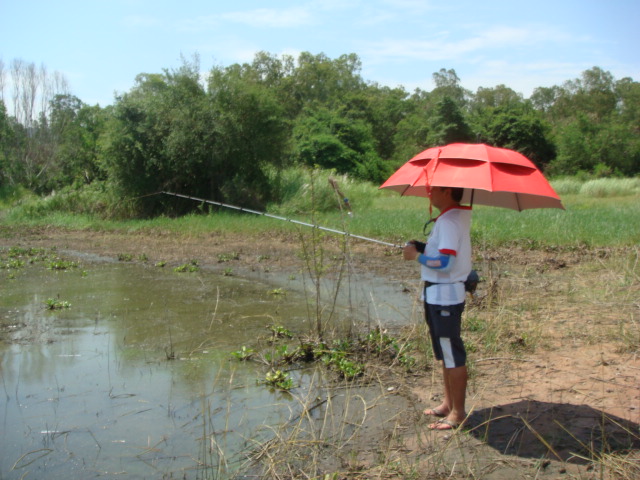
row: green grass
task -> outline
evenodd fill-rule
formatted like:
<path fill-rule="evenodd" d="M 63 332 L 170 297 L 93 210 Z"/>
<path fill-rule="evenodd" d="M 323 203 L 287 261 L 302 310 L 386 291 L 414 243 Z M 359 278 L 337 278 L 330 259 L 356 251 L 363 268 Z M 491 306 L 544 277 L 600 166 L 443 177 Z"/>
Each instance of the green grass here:
<path fill-rule="evenodd" d="M 519 243 L 532 246 L 563 246 L 568 247 L 580 245 L 598 246 L 615 245 L 635 245 L 640 243 L 640 193 L 631 196 L 595 198 L 580 194 L 563 196 L 563 200 L 566 210 L 552 209 L 539 209 L 520 212 L 505 209 L 482 206 L 474 206 L 472 233 L 474 242 L 489 246 Z M 422 237 L 422 228 L 429 215 L 427 199 L 400 197 L 391 198 L 381 195 L 369 210 L 357 213 L 349 225 L 352 232 L 396 242 Z"/>
<path fill-rule="evenodd" d="M 550 182 L 556 192 L 561 196 L 579 194 L 591 197 L 612 197 L 631 196 L 640 194 L 640 177 L 634 178 L 600 178 L 583 181 L 575 177 L 562 177 L 554 180 Z"/>
<path fill-rule="evenodd" d="M 611 246 L 634 245 L 640 243 L 640 195 L 629 197 L 611 197 L 600 199 L 595 199 L 578 195 L 568 195 L 562 199 L 566 210 L 550 209 L 533 210 L 520 212 L 484 207 L 475 208 L 473 228 L 474 236 L 478 241 L 490 244 L 502 244 L 517 241 L 528 243 L 534 246 L 574 246 L 578 245 L 599 246 Z"/>
<path fill-rule="evenodd" d="M 548 247 L 635 245 L 640 244 L 640 179 L 601 179 L 582 182 L 576 179 L 562 179 L 558 187 L 566 210 L 542 209 L 517 212 L 505 209 L 480 206 L 474 206 L 472 233 L 475 244 L 489 247 L 515 243 L 533 248 Z M 294 205 L 271 206 L 269 211 L 286 217 L 384 241 L 400 244 L 408 239 L 423 238 L 423 225 L 429 217 L 428 199 L 412 197 L 402 197 L 392 192 L 378 190 L 376 186 L 338 177 L 340 188 L 351 201 L 353 216 L 340 209 L 340 200 L 325 185 L 328 174 L 317 176 L 322 185 L 317 191 L 325 191 L 321 211 L 313 214 L 299 207 L 305 203 L 294 197 Z M 273 232 L 294 232 L 308 228 L 268 217 L 222 209 L 208 214 L 192 214 L 177 218 L 159 217 L 147 220 L 107 220 L 94 213 L 80 213 L 51 209 L 51 199 L 37 199 L 26 195 L 23 202 L 4 207 L 0 213 L 5 226 L 54 226 L 62 228 L 152 233 L 158 231 L 195 235 L 219 232 L 245 233 L 251 235 Z M 55 204 L 68 207 L 71 203 L 58 199 Z"/>

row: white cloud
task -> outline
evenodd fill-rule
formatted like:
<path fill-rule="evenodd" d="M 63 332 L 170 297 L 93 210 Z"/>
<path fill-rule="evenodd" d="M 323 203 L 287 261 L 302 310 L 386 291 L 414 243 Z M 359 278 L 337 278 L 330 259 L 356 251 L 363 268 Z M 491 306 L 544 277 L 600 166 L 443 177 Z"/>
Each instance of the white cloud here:
<path fill-rule="evenodd" d="M 286 28 L 297 27 L 307 25 L 314 23 L 312 12 L 307 7 L 301 6 L 295 6 L 290 8 L 282 9 L 261 8 L 256 10 L 240 11 L 224 13 L 220 15 L 221 19 L 259 28 L 263 27 L 272 28 Z"/>
<path fill-rule="evenodd" d="M 283 9 L 263 8 L 241 11 L 232 11 L 213 15 L 201 16 L 180 20 L 177 24 L 178 31 L 194 33 L 215 29 L 223 26 L 228 28 L 230 24 L 237 24 L 242 27 L 259 28 L 293 28 L 313 24 L 313 16 L 311 11 L 304 7 L 293 7 Z"/>
<path fill-rule="evenodd" d="M 535 27 L 519 27 L 496 26 L 469 34 L 463 27 L 456 31 L 451 30 L 432 33 L 430 38 L 418 39 L 414 38 L 406 39 L 391 38 L 370 42 L 364 45 L 362 50 L 367 58 L 377 63 L 391 60 L 454 61 L 472 54 L 479 54 L 483 58 L 503 51 L 506 56 L 517 55 L 520 48 L 530 48 L 543 45 L 547 46 L 556 42 L 568 42 L 573 40 L 569 36 L 561 32 L 550 30 L 543 31 Z"/>

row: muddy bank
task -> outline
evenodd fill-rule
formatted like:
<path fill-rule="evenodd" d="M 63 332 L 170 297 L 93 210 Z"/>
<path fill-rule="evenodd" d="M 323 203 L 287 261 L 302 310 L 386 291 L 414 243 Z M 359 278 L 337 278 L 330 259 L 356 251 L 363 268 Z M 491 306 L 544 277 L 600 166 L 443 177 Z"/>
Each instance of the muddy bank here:
<path fill-rule="evenodd" d="M 475 263 L 484 278 L 475 300 L 470 300 L 466 314 L 475 327 L 465 333 L 475 350 L 470 353 L 472 370 L 467 407 L 470 414 L 467 433 L 428 432 L 422 410 L 438 402 L 441 388 L 437 367 L 430 364 L 426 370 L 403 375 L 379 375 L 380 406 L 384 402 L 387 425 L 381 431 L 379 416 L 363 420 L 359 432 L 376 431 L 376 435 L 361 435 L 332 449 L 329 455 L 303 449 L 298 451 L 283 443 L 281 454 L 289 469 L 296 464 L 293 458 L 306 453 L 317 456 L 318 472 L 340 471 L 338 478 L 370 478 L 379 474 L 387 478 L 437 478 L 445 474 L 458 478 L 512 479 L 517 478 L 601 478 L 590 462 L 594 458 L 625 458 L 621 468 L 632 473 L 637 466 L 640 414 L 640 332 L 638 325 L 640 289 L 637 248 L 609 249 L 549 249 L 544 251 L 513 248 L 475 252 Z M 230 269 L 239 276 L 267 278 L 303 289 L 303 273 L 307 267 L 298 236 L 277 235 L 254 238 L 216 233 L 194 236 L 170 234 L 112 233 L 38 229 L 27 231 L 2 231 L 0 241 L 5 246 L 53 247 L 79 255 L 92 255 L 100 261 L 118 261 L 125 253 L 135 260 L 177 266 L 195 259 L 200 265 L 222 274 Z M 334 283 L 342 271 L 343 286 L 357 286 L 364 296 L 372 292 L 379 301 L 369 314 L 370 321 L 413 330 L 412 335 L 421 335 L 416 265 L 402 261 L 398 250 L 355 241 L 350 245 L 346 262 L 339 243 L 327 238 L 322 246 Z M 606 478 L 615 478 L 615 465 L 605 465 Z M 500 329 L 501 338 L 492 339 L 489 333 Z M 493 327 L 482 331 L 483 324 Z M 379 312 L 383 304 L 388 312 Z"/>

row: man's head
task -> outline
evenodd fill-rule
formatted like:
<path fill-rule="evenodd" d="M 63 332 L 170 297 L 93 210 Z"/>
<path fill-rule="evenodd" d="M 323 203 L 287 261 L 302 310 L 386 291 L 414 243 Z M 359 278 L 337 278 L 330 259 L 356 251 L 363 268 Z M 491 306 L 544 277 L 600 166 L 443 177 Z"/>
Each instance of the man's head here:
<path fill-rule="evenodd" d="M 452 206 L 459 205 L 464 192 L 464 188 L 452 187 L 441 187 L 435 186 L 430 188 L 430 197 L 432 205 L 441 211 Z"/>

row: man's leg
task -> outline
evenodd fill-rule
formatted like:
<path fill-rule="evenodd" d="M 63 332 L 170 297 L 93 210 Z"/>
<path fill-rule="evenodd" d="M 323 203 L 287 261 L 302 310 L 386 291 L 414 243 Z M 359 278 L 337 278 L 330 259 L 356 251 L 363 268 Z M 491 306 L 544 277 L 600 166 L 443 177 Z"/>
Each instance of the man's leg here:
<path fill-rule="evenodd" d="M 448 307 L 444 307 L 426 304 L 427 320 L 436 358 L 443 361 L 443 373 L 444 399 L 438 407 L 425 410 L 425 414 L 445 417 L 439 425 L 444 428 L 451 428 L 452 424 L 459 425 L 466 417 L 465 404 L 467 380 L 466 355 L 464 344 L 460 336 L 461 318 L 464 304 Z M 433 428 L 437 423 L 429 426 Z"/>
<path fill-rule="evenodd" d="M 445 391 L 445 398 L 443 405 L 449 406 L 449 413 L 446 418 L 450 422 L 457 424 L 461 423 L 466 417 L 465 405 L 467 381 L 467 370 L 466 366 L 447 368 L 443 366 L 443 379 Z"/>
<path fill-rule="evenodd" d="M 466 366 L 448 368 L 443 365 L 443 375 L 444 393 L 445 397 L 441 406 L 443 410 L 448 406 L 449 413 L 444 418 L 437 422 L 430 424 L 429 428 L 433 430 L 449 430 L 458 426 L 465 420 L 466 416 L 465 405 L 467 378 L 467 371 Z"/>

